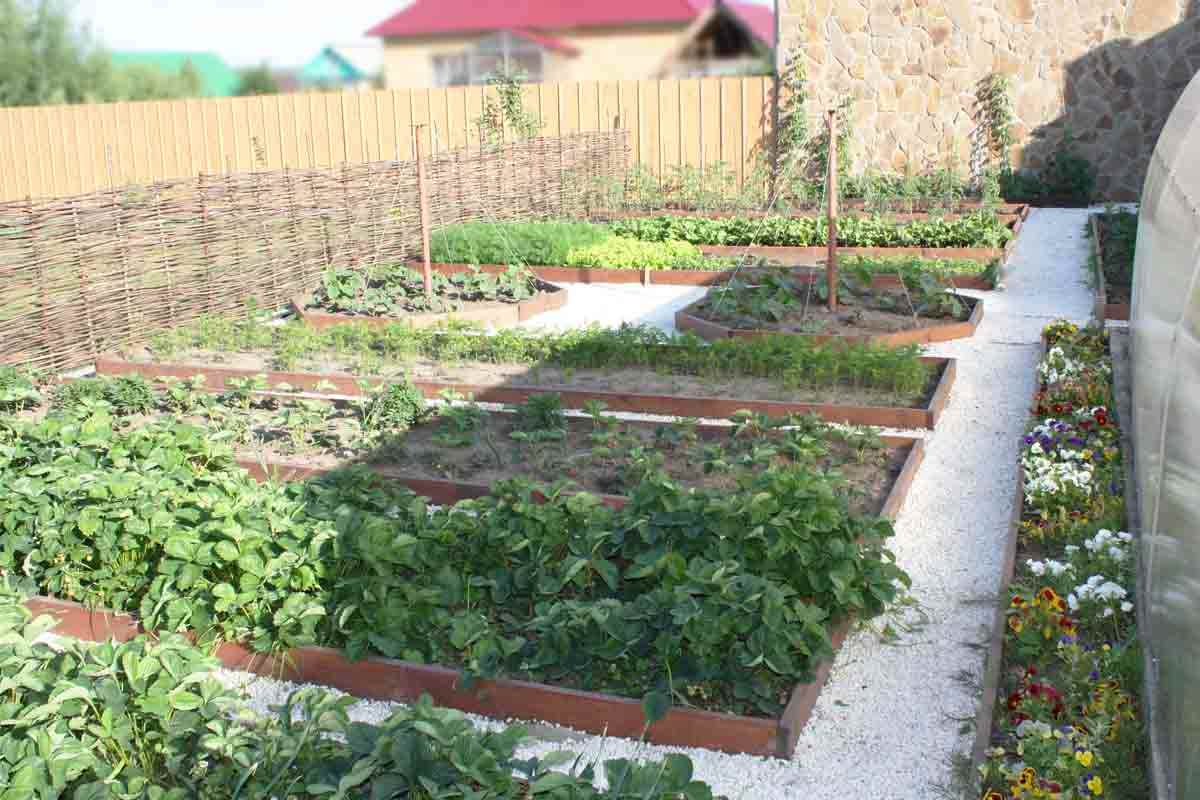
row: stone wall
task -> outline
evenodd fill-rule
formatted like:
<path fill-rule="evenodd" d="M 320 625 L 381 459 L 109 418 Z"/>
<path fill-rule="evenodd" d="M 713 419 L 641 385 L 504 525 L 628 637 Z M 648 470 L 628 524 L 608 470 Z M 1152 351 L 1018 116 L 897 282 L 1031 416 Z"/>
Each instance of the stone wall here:
<path fill-rule="evenodd" d="M 1098 195 L 1112 200 L 1138 197 L 1158 134 L 1177 98 L 1200 67 L 1200 0 L 780 0 L 781 57 L 791 46 L 803 48 L 808 65 L 810 101 L 816 108 L 832 107 L 840 97 L 852 96 L 855 166 L 899 171 L 955 164 L 964 172 L 974 161 L 979 136 L 975 100 L 976 83 L 993 71 L 1011 76 L 1016 117 L 1014 165 L 1039 168 L 1069 129 L 1080 152 L 1098 168 Z"/>

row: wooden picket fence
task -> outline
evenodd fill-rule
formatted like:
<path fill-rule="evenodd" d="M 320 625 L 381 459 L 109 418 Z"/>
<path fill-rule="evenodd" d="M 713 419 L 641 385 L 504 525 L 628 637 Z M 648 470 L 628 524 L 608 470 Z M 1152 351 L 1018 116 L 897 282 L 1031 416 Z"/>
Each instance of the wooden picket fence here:
<path fill-rule="evenodd" d="M 0 109 L 0 201 L 58 197 L 195 176 L 295 169 L 317 169 L 357 163 L 410 160 L 413 156 L 413 125 L 422 125 L 422 151 L 431 155 L 457 150 L 479 150 L 481 143 L 477 124 L 488 88 L 475 86 L 433 89 L 291 94 L 274 96 Z M 543 120 L 543 137 L 620 129 L 631 131 L 629 161 L 665 176 L 676 167 L 710 167 L 722 161 L 741 186 L 771 131 L 772 82 L 768 76 L 672 80 L 543 83 L 524 86 L 525 107 Z"/>

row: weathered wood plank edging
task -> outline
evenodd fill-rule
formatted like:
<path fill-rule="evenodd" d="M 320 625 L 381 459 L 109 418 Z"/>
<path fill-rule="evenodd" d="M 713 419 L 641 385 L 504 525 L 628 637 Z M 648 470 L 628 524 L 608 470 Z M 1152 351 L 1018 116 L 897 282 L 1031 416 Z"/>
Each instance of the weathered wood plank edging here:
<path fill-rule="evenodd" d="M 795 414 L 816 414 L 826 421 L 893 428 L 933 428 L 945 405 L 956 375 L 954 358 L 922 357 L 922 361 L 942 370 L 929 404 L 921 407 L 856 406 L 839 404 L 637 393 L 614 391 L 575 390 L 563 387 L 514 384 L 495 386 L 420 380 L 412 382 L 428 399 L 437 399 L 445 390 L 471 397 L 480 402 L 512 404 L 525 402 L 531 395 L 553 392 L 560 394 L 564 407 L 578 410 L 591 400 L 604 402 L 609 412 L 633 412 L 713 419 L 725 419 L 742 409 L 779 417 Z M 133 362 L 110 355 L 95 360 L 96 373 L 100 375 L 139 375 L 151 380 L 167 376 L 183 378 L 204 374 L 209 391 L 225 391 L 228 378 L 243 379 L 265 374 L 269 385 L 288 384 L 300 392 L 317 392 L 316 387 L 325 381 L 333 386 L 332 394 L 360 397 L 362 376 L 346 373 L 291 372 L 240 368 L 185 362 L 169 363 Z M 374 386 L 387 383 L 387 379 L 367 378 L 367 384 Z"/>

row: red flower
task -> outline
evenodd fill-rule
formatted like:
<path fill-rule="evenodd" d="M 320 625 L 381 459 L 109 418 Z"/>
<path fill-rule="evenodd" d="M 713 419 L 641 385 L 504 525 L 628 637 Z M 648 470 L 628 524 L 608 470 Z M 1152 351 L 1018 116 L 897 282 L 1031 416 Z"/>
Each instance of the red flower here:
<path fill-rule="evenodd" d="M 1054 414 L 1059 415 L 1063 413 L 1063 406 L 1060 404 L 1055 404 L 1053 407 Z"/>

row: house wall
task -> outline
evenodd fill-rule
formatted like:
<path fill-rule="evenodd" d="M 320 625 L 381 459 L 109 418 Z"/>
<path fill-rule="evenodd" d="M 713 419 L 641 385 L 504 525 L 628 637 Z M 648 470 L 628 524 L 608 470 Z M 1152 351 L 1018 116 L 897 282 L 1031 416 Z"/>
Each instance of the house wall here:
<path fill-rule="evenodd" d="M 978 81 L 993 72 L 1011 76 L 1016 117 L 1014 159 L 1017 166 L 1041 167 L 1068 129 L 1076 139 L 1079 151 L 1097 167 L 1099 195 L 1119 200 L 1139 195 L 1154 144 L 1176 99 L 1200 66 L 1200 3 L 1195 0 L 780 0 L 781 57 L 794 45 L 805 50 L 811 99 L 817 108 L 829 107 L 848 94 L 854 101 L 853 121 L 858 165 L 893 170 L 943 165 L 952 159 L 965 169 L 976 149 L 978 119 L 973 98 Z"/>
<path fill-rule="evenodd" d="M 589 80 L 630 80 L 657 77 L 659 68 L 686 29 L 683 24 L 626 27 L 598 27 L 548 33 L 574 45 L 580 52 L 575 55 L 547 52 L 544 81 Z M 452 54 L 470 49 L 480 39 L 481 33 L 467 36 L 417 37 L 385 40 L 384 49 L 385 82 L 388 88 L 412 88 L 432 86 L 434 81 L 432 59 L 433 55 Z"/>

